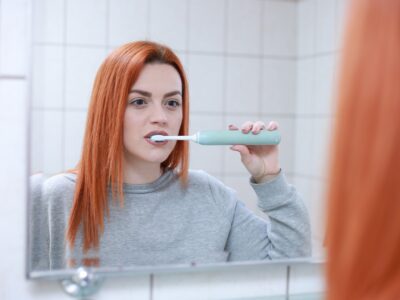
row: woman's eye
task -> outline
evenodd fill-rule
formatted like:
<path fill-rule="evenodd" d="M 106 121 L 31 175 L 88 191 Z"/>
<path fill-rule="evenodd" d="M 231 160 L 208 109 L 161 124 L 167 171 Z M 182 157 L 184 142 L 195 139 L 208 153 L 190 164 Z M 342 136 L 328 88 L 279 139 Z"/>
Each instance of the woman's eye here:
<path fill-rule="evenodd" d="M 180 106 L 180 102 L 179 102 L 175 100 L 168 100 L 167 103 L 168 106 L 171 107 L 175 108 Z"/>
<path fill-rule="evenodd" d="M 143 99 L 134 99 L 129 102 L 129 103 L 134 105 L 135 106 L 142 106 L 146 104 L 146 101 Z"/>

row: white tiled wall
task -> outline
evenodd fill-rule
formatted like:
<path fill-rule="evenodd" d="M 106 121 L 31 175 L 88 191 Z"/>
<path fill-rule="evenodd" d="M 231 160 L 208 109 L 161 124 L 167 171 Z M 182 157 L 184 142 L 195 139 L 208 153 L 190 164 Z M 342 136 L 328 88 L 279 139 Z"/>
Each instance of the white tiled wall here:
<path fill-rule="evenodd" d="M 338 52 L 340 48 L 341 32 L 343 26 L 345 10 L 345 0 L 300 0 L 297 6 L 298 47 L 297 68 L 297 90 L 295 118 L 295 146 L 294 183 L 303 196 L 309 209 L 312 226 L 313 248 L 313 256 L 318 257 L 324 256 L 323 246 L 325 223 L 324 213 L 325 203 L 325 189 L 327 170 L 327 162 L 329 155 L 329 143 L 331 135 L 331 126 L 334 119 L 336 72 Z"/>
<path fill-rule="evenodd" d="M 278 120 L 285 139 L 281 146 L 282 163 L 289 177 L 304 196 L 311 213 L 313 228 L 321 228 L 324 222 L 321 215 L 324 205 L 321 196 L 323 188 L 325 142 L 329 137 L 329 123 L 333 116 L 330 105 L 332 73 L 339 44 L 340 30 L 345 9 L 345 0 L 218 0 L 214 1 L 182 0 L 104 0 L 100 1 L 54 0 L 0 0 L 0 137 L 1 147 L 0 188 L 3 200 L 0 221 L 1 239 L 8 241 L 0 250 L 2 271 L 0 275 L 0 299 L 71 299 L 60 292 L 58 284 L 53 282 L 24 282 L 25 245 L 25 205 L 27 165 L 28 102 L 26 94 L 32 91 L 34 111 L 31 118 L 38 121 L 33 127 L 42 126 L 47 129 L 32 135 L 32 153 L 36 157 L 32 166 L 52 172 L 73 166 L 77 159 L 80 142 L 78 131 L 83 128 L 86 107 L 94 74 L 99 63 L 112 48 L 132 39 L 146 38 L 159 40 L 172 46 L 182 58 L 187 70 L 192 88 L 192 129 L 223 128 L 230 123 L 240 123 L 248 119 Z M 172 275 L 155 276 L 153 282 L 146 276 L 108 281 L 97 299 L 116 296 L 120 299 L 210 298 L 260 296 L 280 293 L 284 285 L 287 289 L 286 273 L 279 269 L 254 267 L 245 272 L 207 272 L 203 274 Z M 249 199 L 248 205 L 254 207 L 254 197 L 243 182 L 247 174 L 240 164 L 238 155 L 223 148 L 199 148 L 193 148 L 192 167 L 204 169 L 237 187 L 239 195 Z M 294 293 L 324 290 L 319 266 L 298 265 L 291 270 L 290 292 Z M 27 78 L 29 74 L 27 56 L 31 4 L 34 12 L 35 22 L 33 34 L 33 86 L 29 87 Z M 322 254 L 320 243 L 323 238 L 322 231 L 313 230 L 316 254 Z M 239 63 L 248 66 L 239 72 L 247 72 L 240 81 L 247 90 L 246 94 L 237 87 Z M 202 165 L 197 158 L 206 155 L 214 157 Z M 51 142 L 51 148 L 44 150 L 37 145 Z M 81 78 L 72 74 L 79 67 Z"/>

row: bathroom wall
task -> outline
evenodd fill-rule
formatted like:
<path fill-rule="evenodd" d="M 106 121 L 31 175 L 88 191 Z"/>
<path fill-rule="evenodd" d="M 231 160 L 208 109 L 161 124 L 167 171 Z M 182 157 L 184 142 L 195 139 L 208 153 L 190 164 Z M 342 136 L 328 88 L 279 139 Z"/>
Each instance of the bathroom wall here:
<path fill-rule="evenodd" d="M 325 194 L 327 171 L 327 163 L 329 155 L 329 143 L 331 135 L 331 129 L 334 119 L 334 102 L 337 67 L 339 59 L 342 31 L 346 14 L 346 0 L 300 0 L 297 5 L 297 70 L 295 124 L 294 178 L 293 182 L 302 195 L 309 209 L 312 227 L 313 251 L 313 257 L 324 257 L 324 251 L 323 246 L 325 222 Z"/>
<path fill-rule="evenodd" d="M 92 77 L 102 58 L 115 46 L 132 39 L 147 38 L 161 40 L 176 49 L 187 67 L 192 91 L 192 129 L 222 128 L 229 123 L 258 118 L 279 121 L 283 132 L 282 163 L 290 180 L 294 182 L 305 198 L 311 212 L 314 228 L 324 223 L 320 213 L 323 206 L 320 187 L 323 182 L 324 140 L 328 137 L 329 123 L 333 115 L 329 103 L 335 57 L 338 53 L 338 36 L 343 17 L 344 0 L 314 0 L 292 1 L 285 0 L 167 1 L 117 1 L 35 0 L 34 13 L 41 16 L 36 27 L 40 32 L 33 32 L 35 81 L 32 87 L 28 86 L 29 66 L 27 60 L 28 38 L 31 34 L 30 13 L 33 0 L 0 0 L 0 156 L 0 189 L 3 201 L 0 213 L 0 235 L 3 245 L 0 249 L 0 299 L 63 299 L 57 282 L 32 282 L 24 280 L 25 255 L 27 166 L 28 158 L 26 137 L 28 132 L 28 90 L 33 92 L 34 125 L 45 129 L 44 136 L 36 135 L 32 137 L 36 158 L 34 166 L 53 172 L 71 166 L 76 159 L 78 143 L 91 84 L 87 77 Z M 323 290 L 322 270 L 319 265 L 300 265 L 292 266 L 289 278 L 286 268 L 277 266 L 256 266 L 238 270 L 169 275 L 143 276 L 108 281 L 96 299 L 116 296 L 120 299 L 231 299 L 239 297 L 259 297 L 268 295 L 319 291 Z M 193 161 L 193 168 L 201 167 L 236 187 L 249 206 L 253 205 L 251 193 L 242 181 L 247 176 L 234 154 L 225 150 L 192 148 L 193 157 L 208 157 L 200 165 Z M 135 19 L 127 15 L 129 2 L 134 4 L 138 12 Z M 37 146 L 42 141 L 52 146 L 42 154 Z M 316 243 L 322 239 L 322 230 L 313 232 Z M 97 17 L 86 18 L 89 11 Z M 121 28 L 131 28 L 128 33 Z M 238 70 L 244 75 L 238 78 Z"/>

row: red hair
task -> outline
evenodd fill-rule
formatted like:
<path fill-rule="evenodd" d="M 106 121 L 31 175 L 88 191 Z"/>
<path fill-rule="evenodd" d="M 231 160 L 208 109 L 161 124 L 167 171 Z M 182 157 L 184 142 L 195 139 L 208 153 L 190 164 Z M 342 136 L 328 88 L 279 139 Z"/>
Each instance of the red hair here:
<path fill-rule="evenodd" d="M 350 9 L 342 56 L 338 98 L 338 108 L 333 140 L 329 179 L 328 201 L 327 248 L 327 285 L 328 299 L 375 299 L 400 299 L 400 184 L 398 175 L 400 168 L 400 0 L 354 0 Z"/>
<path fill-rule="evenodd" d="M 137 79 L 145 64 L 154 63 L 164 63 L 173 66 L 179 74 L 182 80 L 183 112 L 183 118 L 179 134 L 188 135 L 189 117 L 189 99 L 187 79 L 181 63 L 177 56 L 167 47 L 156 43 L 145 41 L 139 41 L 124 45 L 116 49 L 107 57 L 98 70 L 93 87 L 88 113 L 81 157 L 79 164 L 73 172 L 77 173 L 77 179 L 75 193 L 67 231 L 67 240 L 71 248 L 73 248 L 79 227 L 82 226 L 83 238 L 83 250 L 87 251 L 91 248 L 98 248 L 100 236 L 104 229 L 104 213 L 109 214 L 107 191 L 108 185 L 111 189 L 113 200 L 117 196 L 123 206 L 123 191 L 123 124 L 129 91 Z M 179 169 L 178 173 L 182 184 L 185 185 L 187 181 L 189 160 L 189 154 L 188 143 L 178 142 L 168 158 L 162 164 L 163 168 Z"/>

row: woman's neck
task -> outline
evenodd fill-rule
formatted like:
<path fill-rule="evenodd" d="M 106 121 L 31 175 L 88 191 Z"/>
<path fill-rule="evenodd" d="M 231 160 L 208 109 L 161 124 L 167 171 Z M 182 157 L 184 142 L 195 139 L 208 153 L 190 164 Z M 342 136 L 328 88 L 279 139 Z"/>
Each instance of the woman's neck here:
<path fill-rule="evenodd" d="M 137 162 L 133 163 L 125 161 L 124 164 L 124 183 L 133 184 L 144 184 L 153 182 L 157 180 L 162 174 L 162 169 L 160 164 L 154 163 L 155 164 L 149 163 L 139 163 Z"/>

